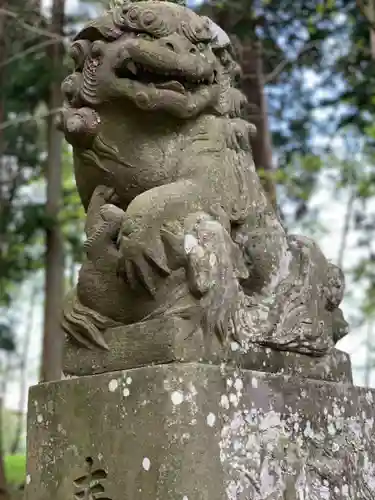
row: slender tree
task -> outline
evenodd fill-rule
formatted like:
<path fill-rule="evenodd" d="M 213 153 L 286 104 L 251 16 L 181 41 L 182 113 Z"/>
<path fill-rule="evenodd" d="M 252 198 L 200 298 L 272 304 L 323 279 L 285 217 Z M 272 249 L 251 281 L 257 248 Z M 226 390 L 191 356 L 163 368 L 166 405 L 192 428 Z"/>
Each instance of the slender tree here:
<path fill-rule="evenodd" d="M 62 76 L 61 70 L 64 54 L 64 47 L 62 42 L 53 44 L 48 48 L 51 76 L 49 99 L 49 113 L 47 119 L 48 142 L 47 149 L 46 176 L 47 194 L 46 213 L 49 222 L 46 229 L 45 286 L 45 302 L 43 348 L 41 372 L 41 381 L 48 381 L 61 378 L 62 362 L 63 336 L 60 325 L 60 311 L 62 304 L 64 292 L 64 247 L 62 230 L 59 219 L 60 212 L 62 205 L 62 151 L 63 139 L 62 135 L 55 126 L 55 116 L 62 103 L 60 88 Z M 63 37 L 65 20 L 65 0 L 53 0 L 50 27 L 50 33 Z"/>
<path fill-rule="evenodd" d="M 264 187 L 273 205 L 276 206 L 276 192 L 275 185 L 272 179 L 272 173 L 274 169 L 272 150 L 272 139 L 269 125 L 268 114 L 268 107 L 265 92 L 265 78 L 263 66 L 263 62 L 262 45 L 261 41 L 253 41 L 249 40 L 244 45 L 242 53 L 242 66 L 243 70 L 242 87 L 245 94 L 252 105 L 254 110 L 252 114 L 249 118 L 256 127 L 257 131 L 256 135 L 252 139 L 252 145 L 254 162 L 261 175 Z"/>
<path fill-rule="evenodd" d="M 8 500 L 9 496 L 5 471 L 2 439 L 3 431 L 3 395 L 0 395 L 0 476 L 0 500 Z M 0 7 L 3 11 L 0 11 L 0 66 L 6 59 L 6 54 L 5 17 L 4 11 L 7 7 L 7 0 L 0 0 Z M 4 147 L 2 134 L 0 129 L 0 217 L 1 219 L 3 208 L 3 177 L 2 177 L 4 170 Z M 4 122 L 4 106 L 5 102 L 3 89 L 5 80 L 4 65 L 0 69 L 0 123 Z M 3 225 L 0 221 L 0 260 L 4 252 L 5 240 L 3 228 Z"/>
<path fill-rule="evenodd" d="M 261 176 L 265 189 L 274 205 L 276 204 L 276 197 L 275 186 L 270 175 L 273 169 L 272 148 L 271 136 L 268 121 L 267 103 L 265 95 L 265 78 L 263 65 L 262 42 L 256 36 L 255 30 L 257 21 L 252 2 L 245 7 L 240 2 L 227 1 L 217 4 L 213 1 L 203 5 L 202 11 L 211 17 L 230 35 L 235 36 L 236 46 L 240 63 L 243 71 L 242 79 L 240 84 L 250 104 L 248 118 L 257 127 L 257 134 L 251 138 L 255 165 Z M 246 24 L 246 33 L 238 38 L 238 22 Z M 241 19 L 243 13 L 243 22 Z"/>
<path fill-rule="evenodd" d="M 357 4 L 361 12 L 368 21 L 369 22 L 370 44 L 372 60 L 373 59 L 375 60 L 375 0 L 357 0 Z"/>
<path fill-rule="evenodd" d="M 5 25 L 6 19 L 4 11 L 7 7 L 7 0 L 0 0 L 0 9 L 1 7 L 0 16 L 0 124 L 4 122 L 4 104 L 5 99 L 4 90 L 5 72 L 4 63 L 6 59 L 6 38 Z M 5 182 L 6 180 L 4 174 L 4 147 L 2 131 L 0 129 L 0 261 L 1 261 L 5 252 L 5 238 L 4 223 L 2 222 L 4 209 L 4 196 Z M 0 298 L 3 294 L 3 292 L 0 288 Z"/>

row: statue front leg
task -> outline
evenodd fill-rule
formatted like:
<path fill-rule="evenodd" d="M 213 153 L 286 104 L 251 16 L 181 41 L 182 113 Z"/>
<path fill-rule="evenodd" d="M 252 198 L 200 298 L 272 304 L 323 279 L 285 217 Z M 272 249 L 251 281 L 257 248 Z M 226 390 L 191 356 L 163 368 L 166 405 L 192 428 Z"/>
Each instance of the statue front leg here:
<path fill-rule="evenodd" d="M 85 285 L 92 277 L 110 273 L 111 269 L 115 270 L 118 258 L 118 251 L 112 240 L 116 240 L 124 213 L 121 209 L 111 203 L 114 199 L 114 190 L 106 186 L 98 186 L 94 192 L 88 208 L 85 228 L 86 236 L 84 247 L 86 254 L 86 258 L 80 271 L 80 277 L 77 287 L 66 297 L 62 317 L 62 326 L 65 332 L 79 344 L 88 348 L 97 347 L 107 350 L 107 345 L 104 338 L 104 333 L 107 328 L 116 326 L 118 322 L 94 309 L 88 298 L 91 294 L 91 288 L 87 289 Z"/>
<path fill-rule="evenodd" d="M 191 213 L 206 209 L 209 197 L 204 196 L 204 188 L 189 180 L 183 180 L 178 182 L 157 187 L 141 194 L 132 201 L 125 214 L 118 240 L 119 254 L 119 274 L 123 276 L 134 289 L 140 286 L 147 289 L 151 294 L 155 293 L 157 280 L 171 274 L 171 260 L 167 249 L 173 247 L 174 260 L 183 256 L 183 227 L 185 218 Z"/>

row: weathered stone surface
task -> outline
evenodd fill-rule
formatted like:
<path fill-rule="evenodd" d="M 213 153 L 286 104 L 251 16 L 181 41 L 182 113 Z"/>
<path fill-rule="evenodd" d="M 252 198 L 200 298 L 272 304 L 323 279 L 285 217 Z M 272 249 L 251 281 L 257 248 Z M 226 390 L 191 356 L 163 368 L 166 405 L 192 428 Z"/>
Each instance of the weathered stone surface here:
<path fill-rule="evenodd" d="M 348 326 L 339 307 L 344 294 L 344 276 L 339 268 L 327 261 L 316 243 L 308 238 L 288 234 L 263 189 L 253 161 L 250 140 L 255 128 L 245 120 L 246 97 L 235 87 L 240 71 L 230 39 L 210 20 L 175 2 L 121 0 L 113 9 L 81 29 L 70 49 L 75 71 L 62 82 L 64 104 L 58 122 L 74 152 L 74 166 L 77 188 L 86 213 L 86 253 L 77 284 L 63 307 L 62 328 L 77 343 L 88 348 L 107 349 L 108 330 L 148 321 L 144 339 L 151 338 L 147 350 L 156 349 L 154 362 L 158 362 L 160 350 L 152 340 L 160 331 L 153 331 L 151 320 L 173 317 L 190 322 L 191 335 L 204 331 L 206 338 L 216 337 L 226 349 L 236 340 L 245 351 L 256 344 L 284 351 L 323 356 L 348 332 Z"/>
<path fill-rule="evenodd" d="M 374 392 L 346 384 L 336 384 L 209 365 L 175 363 L 72 379 L 32 387 L 30 394 L 26 500 L 67 500 L 80 498 L 120 500 L 368 500 L 375 498 Z"/>
<path fill-rule="evenodd" d="M 208 345 L 203 333 L 192 335 L 190 323 L 175 317 L 170 317 L 137 324 L 108 329 L 106 333 L 107 351 L 79 347 L 72 339 L 67 339 L 65 351 L 64 366 L 64 374 L 81 376 L 133 368 L 155 364 L 165 364 L 173 362 L 202 362 L 220 365 L 223 361 L 247 369 L 265 371 L 277 374 L 294 375 L 301 377 L 340 382 L 352 382 L 350 358 L 347 354 L 334 348 L 324 357 L 316 357 L 290 352 L 282 352 L 254 344 L 244 353 L 237 344 L 233 343 L 228 350 L 214 337 Z"/>
<path fill-rule="evenodd" d="M 229 39 L 213 22 L 174 2 L 124 0 L 78 33 L 71 50 L 75 70 L 63 83 L 64 104 L 59 125 L 73 149 L 77 188 L 86 212 L 86 253 L 76 289 L 67 297 L 61 323 L 68 336 L 64 372 L 80 377 L 34 387 L 30 392 L 26 500 L 303 500 L 374 499 L 375 490 L 375 462 L 373 392 L 352 387 L 349 357 L 332 347 L 349 331 L 340 307 L 344 291 L 344 278 L 340 269 L 328 262 L 317 245 L 307 238 L 287 234 L 261 186 L 251 154 L 250 136 L 255 130 L 244 118 L 245 97 L 233 86 L 239 71 Z"/>

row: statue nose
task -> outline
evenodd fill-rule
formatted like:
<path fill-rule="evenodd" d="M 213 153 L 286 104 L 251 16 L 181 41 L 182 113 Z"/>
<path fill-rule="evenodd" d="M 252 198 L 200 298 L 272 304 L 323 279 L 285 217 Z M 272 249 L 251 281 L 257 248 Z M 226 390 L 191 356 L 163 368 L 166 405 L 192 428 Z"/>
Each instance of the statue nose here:
<path fill-rule="evenodd" d="M 199 52 L 198 48 L 196 46 L 192 45 L 189 50 L 189 53 L 192 54 L 198 54 Z"/>
<path fill-rule="evenodd" d="M 163 45 L 168 49 L 176 53 L 180 53 L 181 51 L 178 47 L 176 43 L 170 40 L 166 41 L 164 41 Z"/>
<path fill-rule="evenodd" d="M 105 42 L 101 41 L 102 40 L 98 40 L 94 42 L 91 49 L 91 56 L 95 58 L 96 58 L 100 57 L 104 55 L 105 47 L 106 46 Z"/>
<path fill-rule="evenodd" d="M 186 44 L 182 44 L 175 40 L 174 40 L 169 39 L 162 42 L 165 48 L 169 49 L 175 53 L 180 54 L 188 52 L 191 54 L 195 54 L 199 53 L 199 50 L 193 45 L 191 45 L 187 47 Z"/>
<path fill-rule="evenodd" d="M 163 47 L 167 49 L 176 54 L 180 55 L 184 54 L 188 52 L 192 45 L 192 44 L 183 37 L 177 34 L 172 34 L 163 38 L 159 41 Z"/>

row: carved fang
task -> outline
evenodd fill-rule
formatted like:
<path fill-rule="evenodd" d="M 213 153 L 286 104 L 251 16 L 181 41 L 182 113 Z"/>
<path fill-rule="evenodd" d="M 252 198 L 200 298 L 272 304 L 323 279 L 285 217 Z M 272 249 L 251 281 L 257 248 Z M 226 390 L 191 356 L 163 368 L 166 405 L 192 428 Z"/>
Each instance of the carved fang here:
<path fill-rule="evenodd" d="M 134 62 L 132 61 L 130 61 L 127 65 L 127 69 L 135 75 L 137 74 L 137 68 Z"/>

